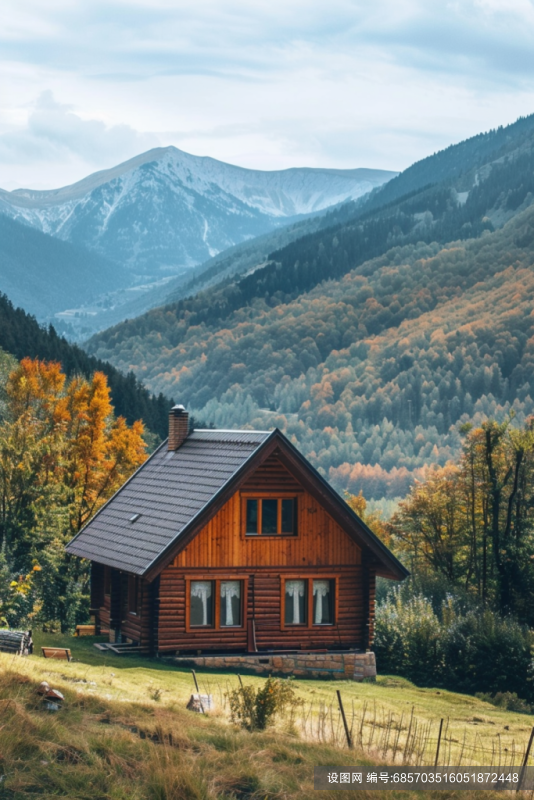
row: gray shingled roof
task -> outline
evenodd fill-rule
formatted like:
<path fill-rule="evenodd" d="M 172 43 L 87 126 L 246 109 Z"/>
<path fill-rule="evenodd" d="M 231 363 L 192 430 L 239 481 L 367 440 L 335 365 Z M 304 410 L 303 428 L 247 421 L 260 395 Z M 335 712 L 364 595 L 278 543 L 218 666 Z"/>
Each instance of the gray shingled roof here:
<path fill-rule="evenodd" d="M 135 574 L 143 574 L 160 554 L 181 535 L 191 522 L 270 436 L 268 432 L 246 431 L 195 430 L 177 451 L 168 451 L 166 441 L 78 534 L 66 547 L 69 553 L 96 561 Z M 134 522 L 130 521 L 134 515 L 140 515 Z"/>

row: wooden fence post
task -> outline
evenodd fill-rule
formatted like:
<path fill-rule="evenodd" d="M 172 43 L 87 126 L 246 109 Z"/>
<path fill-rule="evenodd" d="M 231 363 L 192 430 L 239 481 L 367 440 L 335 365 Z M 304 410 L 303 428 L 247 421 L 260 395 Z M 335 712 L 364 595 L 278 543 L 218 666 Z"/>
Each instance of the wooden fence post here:
<path fill-rule="evenodd" d="M 405 748 L 403 756 L 403 763 L 406 764 L 406 754 L 408 751 L 410 737 L 412 728 L 414 713 L 414 706 L 412 706 L 409 725 L 405 744 Z"/>
<path fill-rule="evenodd" d="M 440 749 L 440 745 L 444 719 L 443 721 L 443 717 L 440 722 L 439 734 L 438 735 L 437 747 L 434 766 L 436 767 L 438 764 L 439 753 Z"/>
<path fill-rule="evenodd" d="M 527 766 L 530 753 L 534 739 L 534 726 L 531 733 L 523 761 L 517 790 L 521 790 L 524 778 L 525 773 Z"/>
<path fill-rule="evenodd" d="M 349 730 L 342 701 L 340 691 L 336 690 L 340 710 L 344 726 L 348 747 L 352 750 L 352 739 Z"/>

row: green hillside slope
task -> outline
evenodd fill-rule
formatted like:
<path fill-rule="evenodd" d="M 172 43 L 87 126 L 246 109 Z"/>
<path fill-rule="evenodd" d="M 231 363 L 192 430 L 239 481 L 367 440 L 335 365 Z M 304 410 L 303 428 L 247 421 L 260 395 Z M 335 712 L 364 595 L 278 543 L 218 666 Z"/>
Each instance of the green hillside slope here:
<path fill-rule="evenodd" d="M 122 659 L 96 652 L 92 640 L 37 633 L 38 644 L 72 648 L 73 662 L 45 661 L 36 655 L 14 661 L 13 657 L 0 652 L 0 707 L 3 715 L 0 730 L 0 795 L 3 800 L 23 800 L 36 796 L 85 800 L 307 800 L 313 796 L 313 766 L 400 764 L 401 760 L 433 765 L 439 719 L 447 719 L 441 763 L 493 764 L 501 754 L 507 765 L 520 765 L 533 721 L 532 717 L 498 708 L 475 697 L 417 687 L 402 678 L 380 676 L 376 683 L 336 682 L 294 679 L 290 685 L 304 702 L 291 717 L 287 712 L 268 730 L 248 732 L 230 723 L 227 693 L 240 686 L 236 673 L 198 674 L 201 690 L 213 694 L 216 707 L 210 715 L 196 714 L 185 709 L 194 687 L 191 673 L 159 660 L 129 656 Z M 416 792 L 390 792 L 394 798 L 430 800 L 440 797 L 493 800 L 503 792 L 463 791 L 457 794 L 421 789 Z M 44 678 L 66 698 L 57 714 L 48 713 L 36 689 Z M 346 748 L 335 689 L 340 689 L 355 742 L 353 751 Z M 246 675 L 242 683 L 257 690 L 266 684 L 263 677 Z M 341 795 L 351 800 L 381 796 L 363 789 Z M 338 800 L 339 790 L 321 791 L 321 800 Z M 410 750 L 407 746 L 410 732 L 414 738 Z"/>
<path fill-rule="evenodd" d="M 96 296 L 126 286 L 127 275 L 123 267 L 104 258 L 98 254 L 55 238 L 0 214 L 0 289 L 9 296 L 16 305 L 20 305 L 43 321 L 56 312 L 79 305 L 81 299 L 86 303 Z"/>
<path fill-rule="evenodd" d="M 513 406 L 521 416 L 532 412 L 534 293 L 534 206 L 513 219 L 499 232 L 444 247 L 421 244 L 397 248 L 349 273 L 342 280 L 325 283 L 294 301 L 272 308 L 262 300 L 234 313 L 223 328 L 205 323 L 191 326 L 188 314 L 178 319 L 168 307 L 153 313 L 151 333 L 121 340 L 110 335 L 108 347 L 101 343 L 98 356 L 112 359 L 124 370 L 134 368 L 153 389 L 170 393 L 219 426 L 277 424 L 289 433 L 316 465 L 340 486 L 352 484 L 348 466 L 359 462 L 379 468 L 368 480 L 387 480 L 381 472 L 401 468 L 410 471 L 433 461 L 444 462 L 458 449 L 457 423 L 478 414 L 501 415 Z M 394 481 L 390 491 L 400 490 Z"/>
<path fill-rule="evenodd" d="M 391 182 L 408 192 L 376 209 L 355 208 L 353 218 L 303 237 L 272 254 L 267 265 L 253 273 L 118 325 L 94 338 L 87 345 L 90 352 L 140 376 L 153 390 L 169 392 L 217 425 L 278 425 L 289 433 L 309 457 L 339 487 L 363 488 L 369 494 L 402 494 L 415 473 L 429 463 L 447 461 L 459 448 L 458 423 L 480 414 L 504 415 L 513 406 L 521 417 L 531 412 L 532 367 L 529 359 L 530 285 L 527 279 L 534 255 L 534 117 L 476 138 L 418 164 Z M 442 313 L 454 315 L 458 339 L 433 328 Z M 414 183 L 426 181 L 432 162 L 442 182 L 413 189 Z M 406 325 L 412 325 L 416 344 L 403 345 Z M 480 291 L 496 291 L 480 301 Z"/>

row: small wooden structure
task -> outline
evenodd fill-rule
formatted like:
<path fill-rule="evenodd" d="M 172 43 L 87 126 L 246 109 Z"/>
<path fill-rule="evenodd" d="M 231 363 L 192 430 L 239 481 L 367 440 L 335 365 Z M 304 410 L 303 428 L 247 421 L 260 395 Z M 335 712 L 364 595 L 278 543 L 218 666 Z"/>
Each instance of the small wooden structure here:
<path fill-rule="evenodd" d="M 44 658 L 66 660 L 70 662 L 72 659 L 71 650 L 68 648 L 54 647 L 50 647 L 44 646 L 40 649 L 42 650 L 42 655 Z"/>
<path fill-rule="evenodd" d="M 110 629 L 110 642 L 134 643 L 144 650 L 161 654 L 246 653 L 299 650 L 327 652 L 333 650 L 366 650 L 372 646 L 376 575 L 401 580 L 409 573 L 279 430 L 269 432 L 201 430 L 188 431 L 188 415 L 179 405 L 171 411 L 169 438 L 66 547 L 69 553 L 92 560 L 91 604 L 97 625 Z"/>
<path fill-rule="evenodd" d="M 76 626 L 75 631 L 75 636 L 79 637 L 86 636 L 92 636 L 96 635 L 96 631 L 97 629 L 95 624 L 81 624 Z"/>

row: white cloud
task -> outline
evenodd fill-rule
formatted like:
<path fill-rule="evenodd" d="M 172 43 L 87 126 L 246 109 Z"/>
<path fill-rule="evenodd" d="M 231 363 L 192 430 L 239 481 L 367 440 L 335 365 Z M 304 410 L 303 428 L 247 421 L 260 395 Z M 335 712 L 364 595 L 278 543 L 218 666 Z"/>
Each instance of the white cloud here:
<path fill-rule="evenodd" d="M 475 6 L 493 13 L 500 12 L 508 16 L 515 15 L 525 22 L 534 22 L 534 8 L 531 0 L 475 0 Z"/>
<path fill-rule="evenodd" d="M 0 120 L 0 186 L 36 183 L 58 185 L 79 178 L 92 169 L 107 167 L 161 142 L 248 166 L 272 168 L 303 164 L 316 166 L 401 168 L 436 149 L 534 110 L 534 8 L 531 0 L 451 0 L 435 4 L 423 0 L 331 0 L 328 4 L 317 0 L 180 0 L 48 0 L 5 0 L 0 6 L 0 74 L 4 97 Z"/>
<path fill-rule="evenodd" d="M 35 174 L 40 173 L 40 165 L 45 165 L 45 171 L 56 174 L 67 166 L 74 169 L 77 177 L 82 177 L 89 171 L 93 171 L 102 165 L 111 166 L 161 143 L 155 134 L 137 132 L 131 126 L 124 124 L 107 126 L 103 121 L 95 119 L 84 119 L 73 111 L 72 106 L 56 102 L 51 90 L 45 90 L 37 99 L 27 118 L 26 124 L 0 134 L 0 165 L 23 165 L 24 172 L 29 172 L 30 182 L 33 168 Z M 12 188 L 8 183 L 3 186 Z"/>
<path fill-rule="evenodd" d="M 13 160 L 23 160 L 37 162 L 43 159 L 53 159 L 78 157 L 93 165 L 112 159 L 124 159 L 125 154 L 132 155 L 145 149 L 159 145 L 159 139 L 153 134 L 140 134 L 127 124 L 107 126 L 101 120 L 83 119 L 73 112 L 72 106 L 56 102 L 51 91 L 46 89 L 38 98 L 23 129 L 0 135 L 0 162 L 9 162 Z"/>

